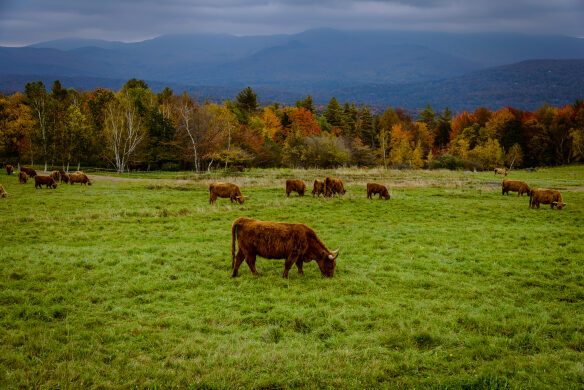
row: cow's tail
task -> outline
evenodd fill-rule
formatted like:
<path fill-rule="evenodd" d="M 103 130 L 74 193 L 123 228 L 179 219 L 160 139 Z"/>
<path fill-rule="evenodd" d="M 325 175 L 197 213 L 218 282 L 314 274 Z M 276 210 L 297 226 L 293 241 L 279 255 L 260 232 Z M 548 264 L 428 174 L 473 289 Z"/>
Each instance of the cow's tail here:
<path fill-rule="evenodd" d="M 235 220 L 232 226 L 232 233 L 231 231 L 232 239 L 231 247 L 232 261 L 232 271 L 235 265 L 235 243 L 237 231 L 238 224 L 238 220 Z"/>

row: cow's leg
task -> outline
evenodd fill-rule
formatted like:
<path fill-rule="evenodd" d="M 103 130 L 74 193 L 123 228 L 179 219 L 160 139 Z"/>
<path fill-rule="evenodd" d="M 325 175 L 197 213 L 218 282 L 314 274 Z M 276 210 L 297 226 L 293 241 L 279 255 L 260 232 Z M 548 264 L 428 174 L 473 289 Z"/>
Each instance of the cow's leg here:
<path fill-rule="evenodd" d="M 298 260 L 298 256 L 292 255 L 291 255 L 286 259 L 285 264 L 285 269 L 282 276 L 284 278 L 288 278 L 288 273 L 290 269 Z"/>
<path fill-rule="evenodd" d="M 235 264 L 233 270 L 232 277 L 236 277 L 238 272 L 238 270 L 245 257 L 241 249 L 240 247 L 236 255 L 236 259 Z"/>
<path fill-rule="evenodd" d="M 253 255 L 247 254 L 245 257 L 246 262 L 248 265 L 253 275 L 257 276 L 261 276 L 260 275 L 255 268 L 256 256 L 254 253 Z"/>
<path fill-rule="evenodd" d="M 304 275 L 303 268 L 303 264 L 304 260 L 300 257 L 296 262 L 296 265 L 298 269 L 298 273 L 301 275 Z"/>

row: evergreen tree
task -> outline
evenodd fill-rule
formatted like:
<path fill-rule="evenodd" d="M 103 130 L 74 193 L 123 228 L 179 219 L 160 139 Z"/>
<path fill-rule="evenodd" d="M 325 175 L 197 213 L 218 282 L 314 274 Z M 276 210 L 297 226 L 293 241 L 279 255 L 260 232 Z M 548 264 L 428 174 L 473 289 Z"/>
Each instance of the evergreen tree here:
<path fill-rule="evenodd" d="M 343 112 L 342 108 L 339 103 L 335 97 L 333 97 L 327 106 L 327 109 L 325 115 L 327 121 L 331 126 L 335 126 L 341 128 L 343 127 Z"/>
<path fill-rule="evenodd" d="M 366 144 L 373 148 L 375 147 L 375 132 L 374 127 L 373 118 L 367 106 L 363 105 L 359 113 L 359 129 L 357 130 L 357 134 L 363 141 Z"/>
<path fill-rule="evenodd" d="M 358 112 L 353 102 L 350 106 L 347 101 L 344 106 L 343 113 L 343 118 L 344 132 L 346 136 L 355 137 L 357 134 L 356 129 L 356 125 L 358 114 Z"/>
<path fill-rule="evenodd" d="M 436 117 L 436 113 L 429 104 L 428 104 L 426 108 L 420 112 L 419 117 L 417 120 L 418 122 L 422 122 L 426 124 L 428 129 L 432 132 L 433 132 L 437 125 Z"/>
<path fill-rule="evenodd" d="M 440 114 L 436 125 L 435 134 L 434 145 L 440 148 L 444 148 L 449 143 L 450 139 L 451 126 L 452 116 L 452 112 L 446 106 L 444 113 Z"/>
<path fill-rule="evenodd" d="M 296 105 L 297 108 L 304 108 L 308 110 L 312 113 L 314 114 L 315 110 L 313 103 L 313 99 L 311 95 L 309 93 L 305 99 L 301 100 L 297 100 Z"/>
<path fill-rule="evenodd" d="M 243 90 L 238 94 L 236 98 L 237 102 L 237 106 L 243 111 L 247 112 L 250 115 L 256 112 L 259 106 L 257 99 L 257 94 L 253 92 L 253 90 L 249 86 Z"/>

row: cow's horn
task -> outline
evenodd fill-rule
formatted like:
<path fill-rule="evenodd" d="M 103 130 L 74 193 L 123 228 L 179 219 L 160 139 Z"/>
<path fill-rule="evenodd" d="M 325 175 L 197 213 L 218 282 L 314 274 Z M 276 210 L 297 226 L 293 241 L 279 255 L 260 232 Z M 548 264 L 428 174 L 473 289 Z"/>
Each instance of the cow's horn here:
<path fill-rule="evenodd" d="M 333 260 L 337 258 L 338 257 L 338 253 L 340 250 L 340 245 L 338 249 L 337 247 L 337 250 L 331 252 L 331 254 L 329 254 L 329 259 Z"/>

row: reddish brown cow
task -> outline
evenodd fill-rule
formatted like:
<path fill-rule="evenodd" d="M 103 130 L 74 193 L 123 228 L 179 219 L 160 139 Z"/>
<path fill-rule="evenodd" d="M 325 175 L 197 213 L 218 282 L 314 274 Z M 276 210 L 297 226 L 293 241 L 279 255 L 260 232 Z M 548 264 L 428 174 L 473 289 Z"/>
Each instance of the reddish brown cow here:
<path fill-rule="evenodd" d="M 385 198 L 386 200 L 390 200 L 390 195 L 387 189 L 384 185 L 376 183 L 367 183 L 367 198 L 372 199 L 372 195 L 379 194 L 379 199 Z"/>
<path fill-rule="evenodd" d="M 305 183 L 301 180 L 293 179 L 287 179 L 286 182 L 286 194 L 288 198 L 290 194 L 290 192 L 295 191 L 297 192 L 299 196 L 304 196 L 305 191 L 306 187 Z"/>
<path fill-rule="evenodd" d="M 26 173 L 22 171 L 21 170 L 18 174 L 18 179 L 20 184 L 26 184 L 28 179 L 28 177 Z"/>
<path fill-rule="evenodd" d="M 494 171 L 494 175 L 500 174 L 506 176 L 509 174 L 505 168 L 495 168 Z"/>
<path fill-rule="evenodd" d="M 505 179 L 502 182 L 502 195 L 509 194 L 509 191 L 516 191 L 518 194 L 518 196 L 525 194 L 530 194 L 530 188 L 526 183 L 522 181 Z"/>
<path fill-rule="evenodd" d="M 564 203 L 561 194 L 558 190 L 536 188 L 538 189 L 532 189 L 530 193 L 530 200 L 529 204 L 531 208 L 540 208 L 540 204 L 549 204 L 552 209 L 556 206 L 559 211 L 568 204 Z"/>
<path fill-rule="evenodd" d="M 68 183 L 69 181 L 69 175 L 63 170 L 59 170 L 60 178 L 61 183 Z"/>
<path fill-rule="evenodd" d="M 88 185 L 92 185 L 91 181 L 85 173 L 78 171 L 77 172 L 69 174 L 69 182 L 72 186 L 75 183 L 85 184 Z"/>
<path fill-rule="evenodd" d="M 34 177 L 35 181 L 35 189 L 42 188 L 42 184 L 46 186 L 46 188 L 51 188 L 55 189 L 57 188 L 57 184 L 55 180 L 52 177 L 48 176 L 43 176 L 37 175 Z"/>
<path fill-rule="evenodd" d="M 326 177 L 324 183 L 325 187 L 325 191 L 324 196 L 326 197 L 330 197 L 334 196 L 335 193 L 340 195 L 344 195 L 346 193 L 342 180 L 335 178 Z"/>
<path fill-rule="evenodd" d="M 238 186 L 231 183 L 221 182 L 210 183 L 209 189 L 210 193 L 210 204 L 215 204 L 217 197 L 226 198 L 230 198 L 231 202 L 236 201 L 240 204 L 244 204 L 245 198 L 242 194 Z"/>
<path fill-rule="evenodd" d="M 260 276 L 255 267 L 256 255 L 269 259 L 285 259 L 284 271 L 282 277 L 287 278 L 291 267 L 296 264 L 299 274 L 303 274 L 302 264 L 315 259 L 323 276 L 333 277 L 336 263 L 340 248 L 331 252 L 326 247 L 311 228 L 306 225 L 298 223 L 282 223 L 256 220 L 242 217 L 235 220 L 232 225 L 232 277 L 237 276 L 238 270 L 244 258 L 254 276 Z M 236 256 L 235 251 L 235 243 L 236 237 L 239 248 Z"/>
<path fill-rule="evenodd" d="M 36 171 L 32 168 L 31 168 L 24 166 L 20 168 L 20 171 L 24 171 L 30 178 L 34 177 L 37 175 Z"/>
<path fill-rule="evenodd" d="M 56 181 L 54 182 L 59 182 L 60 180 L 60 172 L 58 171 L 52 171 L 49 176 L 53 178 Z"/>
<path fill-rule="evenodd" d="M 14 171 L 13 166 L 11 165 L 6 165 L 6 169 L 7 175 L 11 175 Z"/>
<path fill-rule="evenodd" d="M 0 197 L 5 198 L 8 196 L 7 192 L 6 192 L 1 184 L 0 185 Z"/>
<path fill-rule="evenodd" d="M 325 190 L 324 181 L 316 180 L 315 180 L 313 184 L 312 196 L 314 197 L 316 193 L 317 197 L 319 197 L 322 193 L 324 196 Z"/>

